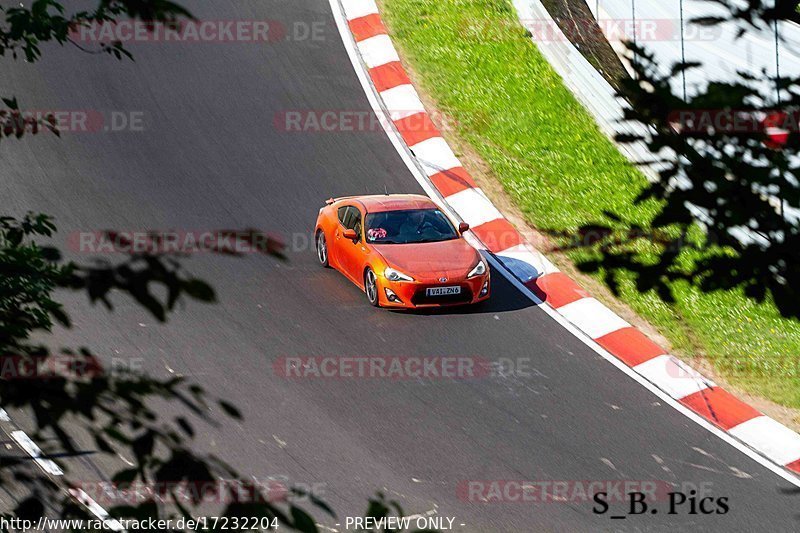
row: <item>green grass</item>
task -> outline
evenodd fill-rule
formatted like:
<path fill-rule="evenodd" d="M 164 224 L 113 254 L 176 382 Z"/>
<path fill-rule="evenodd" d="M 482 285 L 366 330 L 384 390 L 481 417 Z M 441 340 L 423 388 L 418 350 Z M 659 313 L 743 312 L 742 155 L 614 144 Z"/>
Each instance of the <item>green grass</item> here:
<path fill-rule="evenodd" d="M 633 205 L 633 200 L 645 184 L 645 177 L 628 162 L 602 132 L 525 35 L 508 0 L 383 0 L 383 14 L 395 43 L 418 75 L 420 87 L 434 98 L 442 111 L 458 118 L 455 134 L 472 146 L 485 161 L 532 225 L 542 229 L 574 231 L 579 225 L 603 220 L 602 211 L 607 209 L 622 215 L 624 219 L 647 227 L 657 209 L 657 204 Z M 621 299 L 659 330 L 686 360 L 702 354 L 738 388 L 761 395 L 786 406 L 800 407 L 800 322 L 782 318 L 771 303 L 757 304 L 745 298 L 741 292 L 703 293 L 683 282 L 672 286 L 678 302 L 669 305 L 655 294 L 637 292 L 630 275 L 621 274 Z M 574 261 L 588 257 L 591 251 L 579 250 L 568 255 Z"/>

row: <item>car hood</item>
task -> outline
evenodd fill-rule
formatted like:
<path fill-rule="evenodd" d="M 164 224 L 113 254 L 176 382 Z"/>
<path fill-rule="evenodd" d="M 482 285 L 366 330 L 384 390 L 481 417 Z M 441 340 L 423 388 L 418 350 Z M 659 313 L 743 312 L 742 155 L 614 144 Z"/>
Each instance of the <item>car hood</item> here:
<path fill-rule="evenodd" d="M 373 245 L 376 251 L 381 254 L 389 265 L 417 279 L 447 277 L 452 279 L 465 276 L 473 268 L 480 258 L 480 254 L 462 238 L 444 241 L 427 243 L 391 244 Z"/>

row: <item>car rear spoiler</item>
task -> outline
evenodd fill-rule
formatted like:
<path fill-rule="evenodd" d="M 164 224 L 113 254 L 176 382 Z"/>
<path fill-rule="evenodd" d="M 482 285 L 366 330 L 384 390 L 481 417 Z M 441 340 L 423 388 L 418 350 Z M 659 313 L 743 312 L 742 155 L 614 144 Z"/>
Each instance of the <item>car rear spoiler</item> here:
<path fill-rule="evenodd" d="M 332 197 L 324 201 L 326 205 L 330 205 L 340 200 L 346 199 L 348 198 L 352 198 L 355 196 L 344 196 L 340 197 L 335 197 L 337 198 Z"/>

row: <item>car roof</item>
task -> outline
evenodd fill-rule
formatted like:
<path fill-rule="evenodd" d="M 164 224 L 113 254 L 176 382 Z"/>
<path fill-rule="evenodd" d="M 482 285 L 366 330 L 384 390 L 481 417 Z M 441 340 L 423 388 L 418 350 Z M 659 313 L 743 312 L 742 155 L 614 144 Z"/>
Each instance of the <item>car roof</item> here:
<path fill-rule="evenodd" d="M 430 209 L 438 207 L 431 199 L 425 196 L 413 194 L 392 194 L 390 195 L 370 195 L 353 197 L 352 199 L 361 203 L 367 212 L 380 212 L 415 209 Z"/>

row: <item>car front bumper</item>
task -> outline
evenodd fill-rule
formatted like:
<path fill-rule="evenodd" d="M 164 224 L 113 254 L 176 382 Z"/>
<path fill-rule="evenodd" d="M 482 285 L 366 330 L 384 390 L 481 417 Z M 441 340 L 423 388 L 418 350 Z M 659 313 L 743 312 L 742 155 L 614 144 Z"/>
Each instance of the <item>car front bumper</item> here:
<path fill-rule="evenodd" d="M 445 282 L 439 282 L 435 280 L 403 281 L 391 281 L 383 276 L 378 277 L 379 299 L 380 305 L 384 307 L 401 308 L 427 308 L 474 304 L 489 299 L 491 292 L 490 274 L 488 273 L 468 279 L 449 280 Z M 458 295 L 434 296 L 426 296 L 426 289 L 438 287 L 451 287 L 458 286 L 462 289 Z M 391 294 L 395 294 L 396 300 L 390 299 Z"/>

